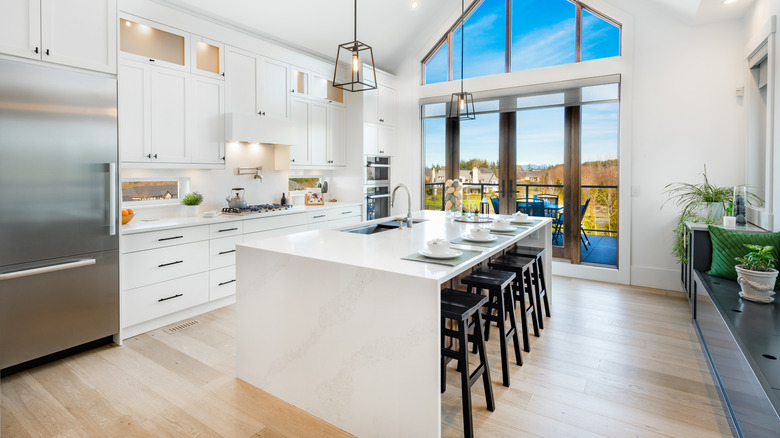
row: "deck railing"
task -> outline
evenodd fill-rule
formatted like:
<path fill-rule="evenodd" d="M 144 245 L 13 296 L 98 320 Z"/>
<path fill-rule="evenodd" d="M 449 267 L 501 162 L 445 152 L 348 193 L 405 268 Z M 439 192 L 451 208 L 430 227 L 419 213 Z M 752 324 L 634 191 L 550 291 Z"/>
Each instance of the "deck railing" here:
<path fill-rule="evenodd" d="M 617 236 L 617 185 L 582 185 L 583 199 L 590 197 L 591 201 L 583 219 L 583 227 L 587 234 L 600 233 Z M 489 199 L 491 194 L 498 192 L 500 186 L 496 183 L 463 183 L 463 205 L 472 209 L 479 208 L 482 197 Z M 555 184 L 517 184 L 516 195 L 518 199 L 527 199 L 539 194 L 553 193 L 559 196 L 559 203 L 563 202 L 563 185 Z M 442 181 L 437 183 L 425 183 L 425 209 L 432 210 L 444 210 L 444 196 L 445 185 Z M 606 214 L 608 228 L 596 227 L 597 215 L 603 219 Z"/>

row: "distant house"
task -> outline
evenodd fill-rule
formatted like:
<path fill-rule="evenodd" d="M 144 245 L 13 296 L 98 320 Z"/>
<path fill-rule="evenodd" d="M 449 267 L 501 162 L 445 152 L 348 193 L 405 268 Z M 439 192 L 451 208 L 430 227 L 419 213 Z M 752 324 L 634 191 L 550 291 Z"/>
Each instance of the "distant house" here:
<path fill-rule="evenodd" d="M 538 183 L 543 182 L 545 171 L 540 169 L 525 170 L 521 170 L 517 169 L 517 179 L 518 183 Z"/>
<path fill-rule="evenodd" d="M 139 186 L 128 188 L 122 190 L 123 201 L 141 201 L 165 199 L 171 199 L 178 194 L 178 186 L 174 184 L 175 185 L 163 185 L 143 186 Z"/>

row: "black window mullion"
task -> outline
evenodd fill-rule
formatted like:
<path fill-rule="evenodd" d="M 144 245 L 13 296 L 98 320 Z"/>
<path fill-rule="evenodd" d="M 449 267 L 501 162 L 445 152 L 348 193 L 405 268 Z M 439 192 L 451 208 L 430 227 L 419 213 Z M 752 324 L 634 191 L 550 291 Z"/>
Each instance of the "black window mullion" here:
<path fill-rule="evenodd" d="M 581 62 L 582 58 L 582 4 L 578 2 L 576 3 L 575 32 L 575 62 Z"/>
<path fill-rule="evenodd" d="M 512 51 L 512 0 L 506 0 L 506 22 L 505 45 L 505 73 L 511 73 Z"/>

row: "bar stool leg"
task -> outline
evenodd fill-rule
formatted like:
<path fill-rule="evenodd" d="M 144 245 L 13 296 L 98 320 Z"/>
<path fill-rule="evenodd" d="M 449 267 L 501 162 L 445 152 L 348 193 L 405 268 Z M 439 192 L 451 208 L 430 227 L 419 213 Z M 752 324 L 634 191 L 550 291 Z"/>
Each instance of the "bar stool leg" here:
<path fill-rule="evenodd" d="M 521 312 L 520 316 L 524 350 L 526 352 L 530 352 L 530 346 L 527 315 L 526 308 L 525 291 L 522 278 L 521 280 L 515 279 L 517 292 L 514 292 L 515 303 L 519 302 L 521 308 Z"/>
<path fill-rule="evenodd" d="M 513 342 L 517 365 L 523 365 L 522 360 L 521 351 L 519 343 L 519 337 L 517 331 L 516 317 L 513 305 L 514 304 L 514 300 L 511 283 L 507 288 L 504 294 L 504 299 L 506 312 L 509 314 L 510 326 L 514 328 L 513 336 Z"/>
<path fill-rule="evenodd" d="M 543 297 L 543 301 L 545 313 L 547 317 L 551 317 L 550 308 L 548 298 L 546 283 L 543 266 L 542 258 L 538 257 L 536 261 L 540 287 L 541 287 L 541 291 L 544 291 Z"/>
<path fill-rule="evenodd" d="M 464 426 L 464 436 L 474 438 L 473 426 L 471 394 L 470 387 L 467 340 L 467 320 L 459 323 L 458 333 L 459 337 L 459 362 L 458 366 L 461 374 L 462 402 Z"/>
<path fill-rule="evenodd" d="M 525 311 L 531 310 L 532 314 L 532 318 L 534 333 L 534 337 L 540 337 L 539 327 L 539 318 L 537 313 L 538 305 L 535 301 L 534 296 L 535 296 L 533 288 L 532 280 L 530 270 L 524 270 L 523 274 L 525 287 L 524 292 L 529 300 L 528 307 Z"/>
<path fill-rule="evenodd" d="M 474 316 L 475 322 L 475 326 L 474 335 L 481 364 L 486 368 L 482 376 L 487 406 L 487 409 L 491 412 L 495 410 L 495 405 L 492 387 L 492 383 L 489 376 L 489 368 L 486 356 L 486 347 L 484 338 L 481 336 L 482 332 L 476 328 L 483 326 L 482 325 L 482 319 L 481 315 L 478 311 Z"/>

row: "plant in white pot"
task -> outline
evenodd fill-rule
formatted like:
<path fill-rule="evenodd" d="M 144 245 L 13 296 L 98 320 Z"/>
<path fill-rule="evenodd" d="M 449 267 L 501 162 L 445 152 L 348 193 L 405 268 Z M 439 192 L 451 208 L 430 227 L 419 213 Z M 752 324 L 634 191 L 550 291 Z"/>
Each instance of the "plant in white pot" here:
<path fill-rule="evenodd" d="M 185 207 L 186 215 L 188 217 L 198 217 L 199 206 L 203 200 L 203 196 L 196 192 L 192 192 L 194 193 L 189 193 L 182 198 L 182 203 Z"/>
<path fill-rule="evenodd" d="M 766 303 L 771 303 L 774 299 L 774 289 L 779 270 L 774 269 L 776 261 L 772 254 L 774 246 L 764 246 L 749 244 L 744 244 L 744 246 L 752 250 L 744 256 L 735 258 L 740 264 L 735 266 L 738 276 L 738 281 L 742 290 L 739 295 L 746 299 L 757 302 Z"/>

